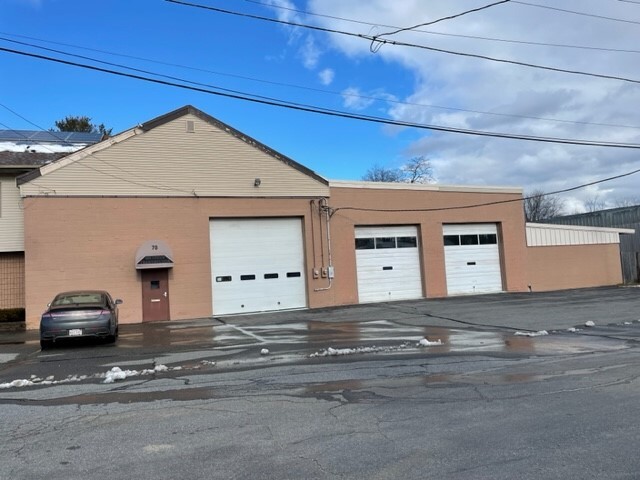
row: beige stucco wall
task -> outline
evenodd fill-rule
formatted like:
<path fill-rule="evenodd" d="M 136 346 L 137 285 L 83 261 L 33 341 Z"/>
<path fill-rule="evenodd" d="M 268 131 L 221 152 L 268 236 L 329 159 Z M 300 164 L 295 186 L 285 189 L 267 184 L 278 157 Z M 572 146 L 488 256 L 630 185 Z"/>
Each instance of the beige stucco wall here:
<path fill-rule="evenodd" d="M 354 227 L 368 225 L 417 225 L 421 236 L 422 254 L 421 262 L 424 296 L 429 297 L 442 297 L 447 295 L 442 225 L 446 223 L 497 223 L 499 228 L 504 289 L 508 291 L 522 291 L 526 290 L 525 273 L 525 242 L 524 221 L 521 201 L 509 201 L 521 198 L 521 193 L 491 193 L 487 191 L 468 189 L 464 191 L 398 189 L 331 187 L 331 206 L 337 210 L 332 219 L 332 230 L 336 276 L 336 300 L 338 304 L 357 303 L 356 263 L 354 245 Z M 505 201 L 510 202 L 474 208 L 450 209 L 455 206 L 463 206 Z M 431 209 L 432 211 L 414 211 L 420 209 Z M 390 212 L 383 210 L 406 210 Z M 353 206 L 364 210 L 353 210 Z"/>
<path fill-rule="evenodd" d="M 298 217 L 303 219 L 305 245 L 308 306 L 312 308 L 358 303 L 353 229 L 357 225 L 379 225 L 396 224 L 419 225 L 424 249 L 422 259 L 425 296 L 432 297 L 446 296 L 442 223 L 495 222 L 500 225 L 505 287 L 509 291 L 525 290 L 524 224 L 520 202 L 471 209 L 430 212 L 366 212 L 343 209 L 349 207 L 411 209 L 425 207 L 433 208 L 481 203 L 519 198 L 520 194 L 332 188 L 328 205 L 337 210 L 331 220 L 332 253 L 336 276 L 330 290 L 314 291 L 329 286 L 326 278 L 313 279 L 311 273 L 314 264 L 320 268 L 329 264 L 325 224 L 320 228 L 319 198 L 277 198 L 272 199 L 206 198 L 31 197 L 25 199 L 26 256 L 25 260 L 27 328 L 37 328 L 40 314 L 56 293 L 67 289 L 88 288 L 106 289 L 125 302 L 121 307 L 121 320 L 124 324 L 141 322 L 142 310 L 140 275 L 134 268 L 134 257 L 137 249 L 143 242 L 154 239 L 165 241 L 173 249 L 175 264 L 169 275 L 171 318 L 175 320 L 212 315 L 212 291 L 210 271 L 209 222 L 211 218 L 264 217 Z"/>
<path fill-rule="evenodd" d="M 136 323 L 142 320 L 142 309 L 140 275 L 134 268 L 135 252 L 143 242 L 154 239 L 165 241 L 173 250 L 175 265 L 169 274 L 171 319 L 181 319 L 208 316 L 212 315 L 212 299 L 210 269 L 209 224 L 210 218 L 239 217 L 301 217 L 305 231 L 310 233 L 312 212 L 310 199 L 228 199 L 194 198 L 72 198 L 37 197 L 24 199 L 28 213 L 25 217 L 26 247 L 25 259 L 27 324 L 28 328 L 36 328 L 42 311 L 58 291 L 81 288 L 105 289 L 124 301 L 120 311 L 122 323 Z M 309 305 L 313 306 L 332 303 L 321 295 L 309 295 Z M 311 259 L 313 242 L 307 232 L 305 246 L 307 259 Z M 324 280 L 313 281 L 308 274 L 308 287 L 310 291 L 324 285 Z M 316 223 L 316 245 L 320 246 L 319 229 Z"/>
<path fill-rule="evenodd" d="M 622 277 L 619 244 L 601 244 L 599 245 L 582 245 L 560 246 L 530 247 L 526 248 L 527 264 L 527 282 L 531 287 L 532 291 L 544 291 L 592 287 L 618 284 L 622 282 Z"/>

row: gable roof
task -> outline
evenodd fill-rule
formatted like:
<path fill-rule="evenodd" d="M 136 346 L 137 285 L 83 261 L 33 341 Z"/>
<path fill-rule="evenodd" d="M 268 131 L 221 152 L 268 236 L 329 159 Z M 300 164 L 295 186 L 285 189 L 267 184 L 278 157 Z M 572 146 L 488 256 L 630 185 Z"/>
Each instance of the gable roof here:
<path fill-rule="evenodd" d="M 188 105 L 153 119 L 138 126 L 145 132 L 186 115 L 191 114 L 241 140 L 255 148 L 260 150 L 305 174 L 326 185 L 329 185 L 329 181 L 308 168 L 288 157 L 274 150 L 262 143 L 208 114 L 190 105 Z"/>
<path fill-rule="evenodd" d="M 280 195 L 287 195 L 287 188 L 292 188 L 291 196 L 304 196 L 307 191 L 316 196 L 321 192 L 328 192 L 328 181 L 313 171 L 245 134 L 190 105 L 183 107 L 158 117 L 76 152 L 69 154 L 58 160 L 19 177 L 16 184 L 23 186 L 25 195 L 37 195 L 40 187 L 59 194 L 84 195 L 87 190 L 79 185 L 84 180 L 88 182 L 96 181 L 95 173 L 102 173 L 110 177 L 105 188 L 104 195 L 154 195 L 149 189 L 154 184 L 165 190 L 179 194 L 180 188 L 167 188 L 167 182 L 180 184 L 183 192 L 187 188 L 195 196 L 201 195 L 198 184 L 204 195 L 237 196 L 231 185 L 240 180 L 228 176 L 234 172 L 223 161 L 244 163 L 241 171 L 243 183 L 251 176 L 251 191 L 238 192 L 239 196 L 276 195 L 275 184 L 281 184 Z M 212 167 L 220 179 L 218 189 L 202 184 L 208 180 L 201 173 Z M 135 159 L 140 169 L 147 169 L 144 174 L 131 169 L 131 164 L 121 162 Z M 262 188 L 254 190 L 254 179 L 262 178 Z M 121 187 L 115 187 L 112 180 L 121 180 Z M 176 160 L 188 161 L 181 166 Z M 93 178 L 86 177 L 91 169 Z M 140 187 L 138 191 L 133 191 L 134 185 Z M 160 168 L 150 172 L 154 165 Z M 79 172 L 77 168 L 84 168 L 85 172 Z M 155 175 L 156 181 L 148 176 Z M 178 121 L 185 116 L 185 122 Z"/>

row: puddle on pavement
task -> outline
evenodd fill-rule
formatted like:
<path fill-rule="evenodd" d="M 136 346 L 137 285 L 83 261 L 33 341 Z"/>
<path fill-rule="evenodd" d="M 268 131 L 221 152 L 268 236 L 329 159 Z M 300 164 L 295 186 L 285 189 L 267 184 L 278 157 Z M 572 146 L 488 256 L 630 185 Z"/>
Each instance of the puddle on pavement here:
<path fill-rule="evenodd" d="M 332 322 L 314 321 L 272 325 L 237 326 L 232 324 L 198 325 L 180 325 L 179 328 L 146 326 L 140 332 L 121 336 L 118 346 L 123 348 L 190 346 L 218 349 L 259 346 L 295 346 L 297 351 L 312 352 L 328 348 L 397 345 L 407 341 L 413 348 L 423 337 L 432 342 L 441 341 L 443 345 L 423 347 L 424 352 L 436 354 L 462 352 L 494 352 L 524 354 L 569 354 L 625 348 L 627 343 L 619 340 L 565 333 L 531 337 L 515 335 L 511 332 L 497 331 L 477 331 L 428 326 L 407 326 L 384 320 L 368 322 Z"/>

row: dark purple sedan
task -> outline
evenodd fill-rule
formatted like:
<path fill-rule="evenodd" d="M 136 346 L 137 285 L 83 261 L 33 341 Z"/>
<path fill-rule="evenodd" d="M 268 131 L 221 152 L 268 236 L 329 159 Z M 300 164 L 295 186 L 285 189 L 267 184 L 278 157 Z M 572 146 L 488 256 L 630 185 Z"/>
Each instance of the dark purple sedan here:
<path fill-rule="evenodd" d="M 118 335 L 118 306 L 123 301 L 119 299 L 113 300 L 109 293 L 105 291 L 87 291 L 66 292 L 58 294 L 48 306 L 47 310 L 42 315 L 40 325 L 40 341 L 42 350 L 49 347 L 57 340 L 65 338 L 88 337 L 95 337 L 102 338 L 111 343 L 115 342 Z"/>

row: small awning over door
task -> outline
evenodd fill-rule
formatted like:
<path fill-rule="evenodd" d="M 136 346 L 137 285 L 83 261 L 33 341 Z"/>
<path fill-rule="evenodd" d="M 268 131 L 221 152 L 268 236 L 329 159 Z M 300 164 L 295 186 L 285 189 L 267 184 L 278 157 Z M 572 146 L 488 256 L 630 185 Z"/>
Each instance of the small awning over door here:
<path fill-rule="evenodd" d="M 174 265 L 173 254 L 169 246 L 164 242 L 160 240 L 149 240 L 141 245 L 136 252 L 135 263 L 136 270 L 145 269 L 172 268 Z"/>

